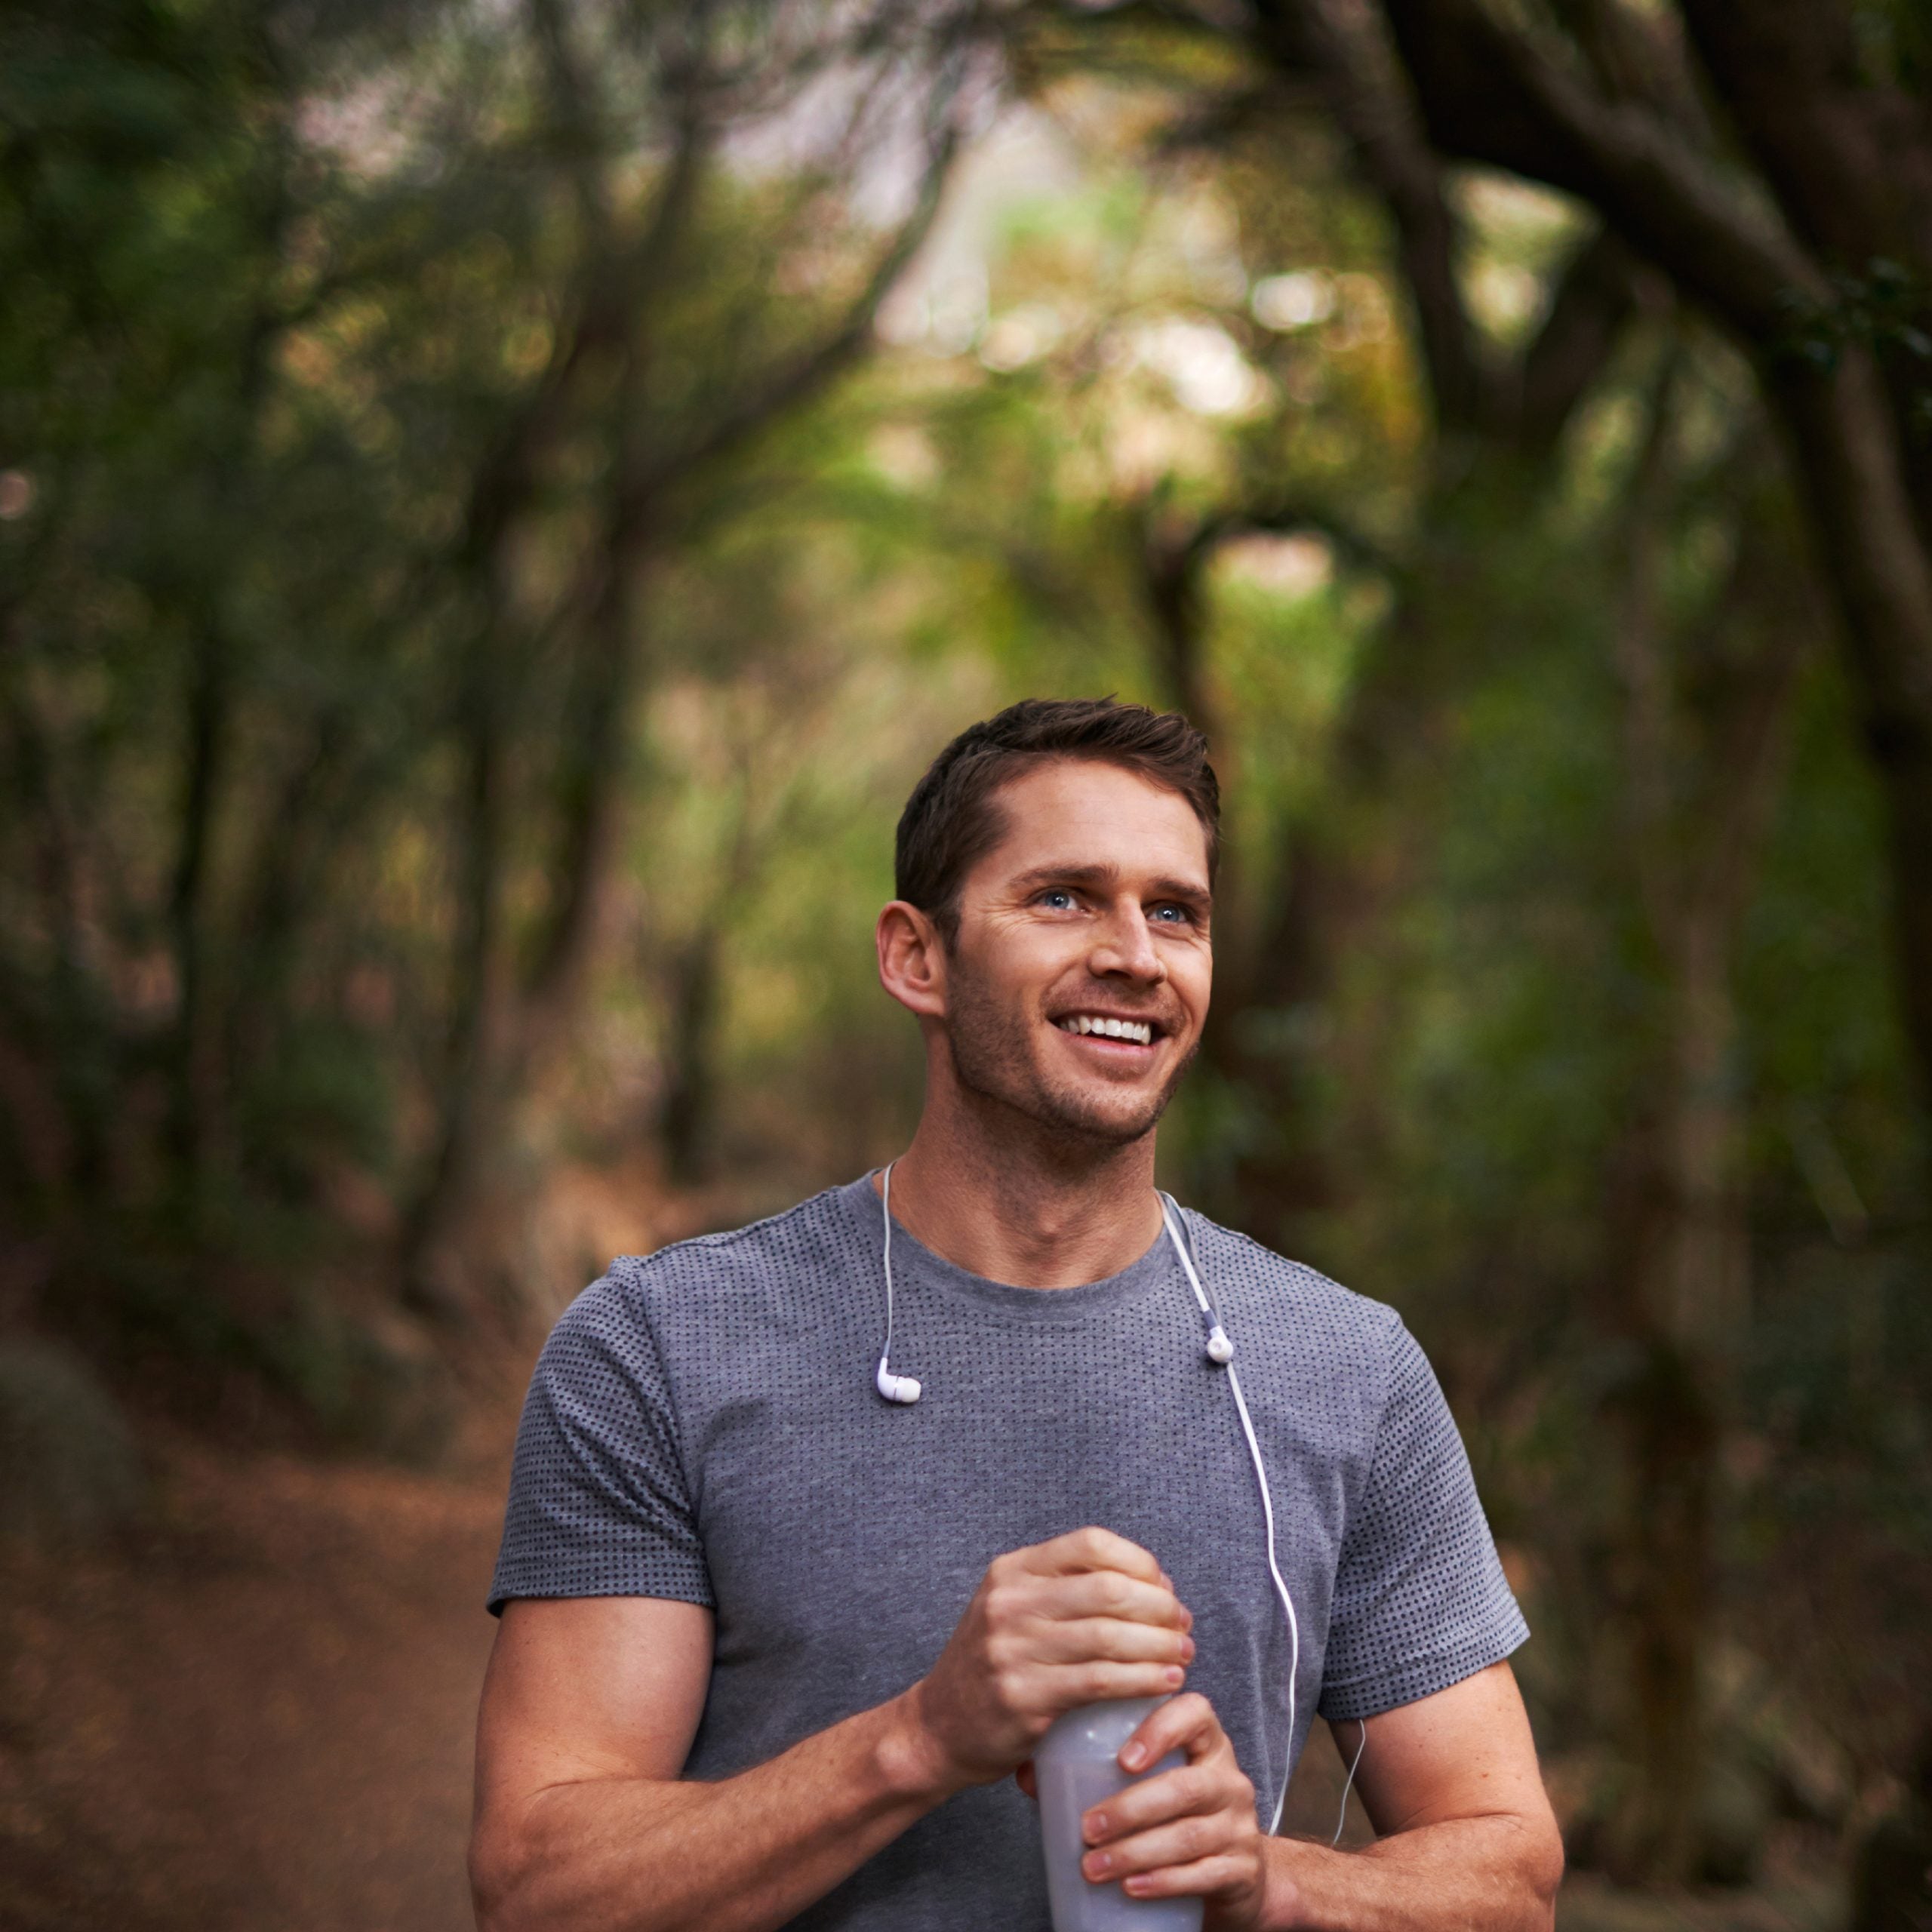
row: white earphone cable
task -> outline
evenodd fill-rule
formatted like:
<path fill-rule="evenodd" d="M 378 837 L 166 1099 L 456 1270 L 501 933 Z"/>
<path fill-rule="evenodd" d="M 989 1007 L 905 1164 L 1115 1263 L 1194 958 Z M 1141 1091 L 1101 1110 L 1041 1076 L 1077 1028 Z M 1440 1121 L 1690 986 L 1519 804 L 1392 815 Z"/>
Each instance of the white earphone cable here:
<path fill-rule="evenodd" d="M 1270 1492 L 1257 1440 L 1236 1371 L 1229 1361 L 1224 1364 L 1244 1438 L 1254 1467 L 1263 1508 L 1268 1566 L 1273 1584 L 1284 1612 L 1291 1640 L 1291 1665 L 1288 1687 L 1288 1730 L 1285 1746 L 1283 1780 L 1269 1828 L 1269 1836 L 1278 1833 L 1292 1765 L 1297 1714 L 1297 1682 L 1299 1671 L 1299 1629 L 1295 1610 L 1277 1561 L 1275 1524 Z M 1171 1201 L 1162 1195 L 1164 1225 L 1204 1316 L 1220 1331 L 1192 1260 L 1176 1226 Z"/>
<path fill-rule="evenodd" d="M 1365 1747 L 1367 1734 L 1366 1719 L 1358 1719 L 1358 1737 L 1357 1746 L 1349 1767 L 1342 1793 L 1337 1826 L 1331 1840 L 1331 1848 L 1339 1846 L 1346 1823 L 1348 1801 Z"/>
<path fill-rule="evenodd" d="M 1277 1562 L 1274 1514 L 1260 1450 L 1236 1371 L 1230 1363 L 1226 1368 L 1243 1430 L 1260 1481 L 1266 1531 L 1267 1561 L 1274 1586 L 1284 1611 L 1291 1637 L 1291 1665 L 1288 1688 L 1288 1725 L 1283 1780 L 1269 1828 L 1270 1836 L 1278 1833 L 1285 1804 L 1297 1718 L 1297 1699 L 1299 1668 L 1299 1630 L 1294 1606 Z"/>
<path fill-rule="evenodd" d="M 893 1327 L 894 1300 L 891 1251 L 893 1223 L 890 1205 L 891 1175 L 895 1162 L 888 1164 L 883 1172 L 881 1189 L 884 1228 L 882 1260 L 887 1321 L 884 1339 L 879 1358 L 881 1368 L 889 1362 Z"/>

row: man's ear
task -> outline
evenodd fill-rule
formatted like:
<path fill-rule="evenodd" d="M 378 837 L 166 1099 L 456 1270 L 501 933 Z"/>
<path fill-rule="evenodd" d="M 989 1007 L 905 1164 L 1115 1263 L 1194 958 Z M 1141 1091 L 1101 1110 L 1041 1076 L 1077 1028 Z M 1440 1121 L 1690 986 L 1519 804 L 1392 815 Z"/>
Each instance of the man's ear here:
<path fill-rule="evenodd" d="M 895 900 L 886 904 L 878 916 L 875 932 L 879 979 L 887 993 L 915 1014 L 923 1018 L 943 1018 L 946 1012 L 946 949 L 941 934 L 928 915 L 906 901 Z"/>

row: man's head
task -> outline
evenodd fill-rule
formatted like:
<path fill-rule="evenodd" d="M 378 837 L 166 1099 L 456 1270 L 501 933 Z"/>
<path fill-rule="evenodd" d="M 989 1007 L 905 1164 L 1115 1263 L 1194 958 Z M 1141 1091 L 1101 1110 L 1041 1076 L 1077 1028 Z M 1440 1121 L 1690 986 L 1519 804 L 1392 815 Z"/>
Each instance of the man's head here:
<path fill-rule="evenodd" d="M 913 792 L 897 829 L 897 899 L 881 915 L 881 977 L 890 992 L 921 1017 L 940 1067 L 964 1094 L 996 1103 L 1071 1138 L 1106 1147 L 1137 1140 L 1152 1129 L 1198 1044 L 1212 984 L 1208 921 L 1218 844 L 1218 789 L 1202 736 L 1178 715 L 1106 700 L 1026 701 L 969 729 L 943 750 Z"/>

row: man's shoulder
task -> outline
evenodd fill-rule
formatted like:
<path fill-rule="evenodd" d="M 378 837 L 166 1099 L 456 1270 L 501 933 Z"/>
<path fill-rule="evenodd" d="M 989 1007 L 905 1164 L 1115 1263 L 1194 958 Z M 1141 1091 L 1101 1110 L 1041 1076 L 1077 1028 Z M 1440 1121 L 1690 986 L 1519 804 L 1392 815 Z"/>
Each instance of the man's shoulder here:
<path fill-rule="evenodd" d="M 777 1294 L 810 1294 L 815 1285 L 846 1272 L 853 1229 L 848 1185 L 826 1189 L 787 1209 L 737 1228 L 688 1236 L 646 1254 L 621 1254 L 566 1309 L 558 1326 L 598 1326 L 614 1321 L 629 1323 L 685 1315 L 753 1295 L 763 1297 Z"/>
<path fill-rule="evenodd" d="M 1239 1318 L 1289 1323 L 1309 1340 L 1384 1358 L 1404 1333 L 1399 1312 L 1388 1304 L 1349 1289 L 1311 1266 L 1282 1255 L 1247 1235 L 1190 1209 L 1187 1217 L 1208 1291 L 1232 1323 Z"/>

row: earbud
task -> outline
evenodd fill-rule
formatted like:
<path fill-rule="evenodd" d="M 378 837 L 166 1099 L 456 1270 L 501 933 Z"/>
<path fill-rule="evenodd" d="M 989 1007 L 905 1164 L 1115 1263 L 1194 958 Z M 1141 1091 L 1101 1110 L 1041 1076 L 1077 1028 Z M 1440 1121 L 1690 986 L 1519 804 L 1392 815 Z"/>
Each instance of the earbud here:
<path fill-rule="evenodd" d="M 881 1396 L 889 1402 L 905 1406 L 918 1403 L 921 1394 L 921 1384 L 916 1378 L 894 1375 L 889 1367 L 893 1317 L 893 1280 L 891 1257 L 892 1223 L 890 1202 L 892 1168 L 894 1164 L 889 1164 L 884 1171 L 881 1190 L 882 1217 L 884 1226 L 881 1260 L 886 1306 L 886 1331 L 875 1377 L 875 1386 Z"/>
<path fill-rule="evenodd" d="M 904 1404 L 916 1404 L 923 1392 L 921 1383 L 917 1378 L 894 1375 L 890 1370 L 886 1357 L 881 1355 L 875 1376 L 875 1385 L 880 1395 L 888 1401 Z"/>
<path fill-rule="evenodd" d="M 1234 1353 L 1233 1343 L 1218 1321 L 1212 1326 L 1206 1343 L 1206 1353 L 1210 1360 L 1217 1364 L 1224 1365 L 1231 1361 Z"/>

